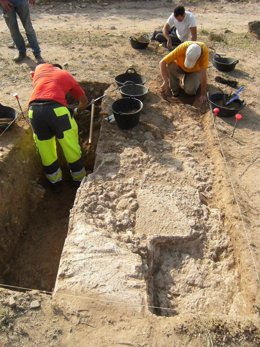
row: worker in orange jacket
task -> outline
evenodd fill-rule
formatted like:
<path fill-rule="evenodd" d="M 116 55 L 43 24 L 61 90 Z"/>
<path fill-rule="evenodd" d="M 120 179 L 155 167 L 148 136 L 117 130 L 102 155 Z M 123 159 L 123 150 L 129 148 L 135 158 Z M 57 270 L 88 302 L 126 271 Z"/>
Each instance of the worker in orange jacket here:
<path fill-rule="evenodd" d="M 32 76 L 33 91 L 29 101 L 29 119 L 33 130 L 35 142 L 39 152 L 46 177 L 52 185 L 57 184 L 62 181 L 62 172 L 59 165 L 56 144 L 56 139 L 60 144 L 67 162 L 69 166 L 73 181 L 78 185 L 86 174 L 81 157 L 81 149 L 79 144 L 78 127 L 74 118 L 67 106 L 66 94 L 69 94 L 80 102 L 75 110 L 75 114 L 86 108 L 88 101 L 84 91 L 69 72 L 62 70 L 61 66 L 44 63 L 37 66 Z"/>

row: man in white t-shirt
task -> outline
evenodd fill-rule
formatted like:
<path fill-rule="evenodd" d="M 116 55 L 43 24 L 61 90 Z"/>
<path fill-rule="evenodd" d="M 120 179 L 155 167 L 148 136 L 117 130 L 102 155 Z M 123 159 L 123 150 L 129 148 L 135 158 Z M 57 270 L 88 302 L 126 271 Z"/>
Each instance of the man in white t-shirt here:
<path fill-rule="evenodd" d="M 169 50 L 173 50 L 173 46 L 177 46 L 187 40 L 196 41 L 197 39 L 197 30 L 196 21 L 194 15 L 190 11 L 186 11 L 182 5 L 178 5 L 174 10 L 174 11 L 170 16 L 164 26 L 162 33 L 158 33 L 155 37 L 155 40 L 165 44 L 165 45 Z"/>

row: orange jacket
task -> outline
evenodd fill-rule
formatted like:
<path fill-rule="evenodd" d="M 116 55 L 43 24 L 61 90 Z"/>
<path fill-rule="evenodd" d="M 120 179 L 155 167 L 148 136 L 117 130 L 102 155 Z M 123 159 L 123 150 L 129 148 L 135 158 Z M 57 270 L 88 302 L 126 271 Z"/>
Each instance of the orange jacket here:
<path fill-rule="evenodd" d="M 67 106 L 66 94 L 70 93 L 77 101 L 85 93 L 78 83 L 69 72 L 65 71 L 53 66 L 52 64 L 41 64 L 36 67 L 35 72 L 33 76 L 33 91 L 29 101 L 29 105 L 32 101 L 39 100 L 49 100 L 54 101 L 62 105 Z"/>

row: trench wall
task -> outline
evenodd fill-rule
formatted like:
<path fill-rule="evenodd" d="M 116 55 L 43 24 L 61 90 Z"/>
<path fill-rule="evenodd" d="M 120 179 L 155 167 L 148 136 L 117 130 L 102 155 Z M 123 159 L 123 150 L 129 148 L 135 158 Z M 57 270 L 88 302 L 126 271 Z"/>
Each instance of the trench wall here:
<path fill-rule="evenodd" d="M 0 218 L 1 222 L 0 227 L 0 276 L 4 275 L 8 261 L 14 250 L 21 235 L 26 232 L 26 226 L 30 223 L 29 218 L 31 213 L 37 206 L 37 204 L 44 194 L 43 188 L 37 183 L 41 172 L 41 167 L 32 137 L 31 129 L 24 130 L 16 125 L 0 138 L 0 178 L 1 182 L 0 187 Z"/>

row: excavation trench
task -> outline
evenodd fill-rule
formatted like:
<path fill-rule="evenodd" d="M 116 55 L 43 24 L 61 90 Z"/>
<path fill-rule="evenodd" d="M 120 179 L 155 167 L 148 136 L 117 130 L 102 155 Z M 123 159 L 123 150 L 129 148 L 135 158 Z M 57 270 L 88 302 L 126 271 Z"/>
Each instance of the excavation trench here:
<path fill-rule="evenodd" d="M 43 176 L 41 166 L 32 138 L 31 130 L 24 131 L 16 126 L 10 132 L 13 138 L 18 137 L 11 150 L 1 163 L 0 169 L 2 178 L 1 195 L 5 197 L 0 206 L 0 214 L 2 222 L 1 229 L 0 274 L 0 283 L 8 286 L 37 289 L 52 292 L 55 282 L 64 241 L 67 235 L 70 210 L 73 206 L 76 190 L 71 184 L 70 174 L 60 149 L 58 148 L 61 167 L 63 172 L 64 183 L 61 192 L 56 193 L 49 189 Z M 92 172 L 95 161 L 95 153 L 99 135 L 101 120 L 100 121 L 101 100 L 95 104 L 95 111 L 92 144 L 88 145 L 90 120 L 90 109 L 77 116 L 82 154 L 87 172 Z M 82 82 L 81 85 L 86 92 L 89 100 L 95 99 L 103 94 L 109 85 L 95 82 L 91 83 Z M 69 98 L 70 105 L 74 106 L 74 100 Z"/>
<path fill-rule="evenodd" d="M 158 102 L 158 98 L 151 88 L 141 115 L 139 125 L 131 130 L 123 131 L 117 127 L 115 123 L 103 122 L 100 135 L 94 172 L 85 183 L 77 196 L 77 201 L 73 209 L 72 221 L 62 256 L 54 292 L 61 295 L 68 292 L 87 296 L 91 293 L 113 302 L 119 302 L 141 311 L 145 302 L 153 315 L 170 317 L 201 314 L 212 315 L 226 315 L 233 312 L 243 315 L 247 309 L 247 304 L 240 287 L 240 275 L 232 243 L 224 217 L 225 205 L 220 205 L 218 199 L 215 200 L 215 170 L 219 170 L 218 177 L 225 177 L 222 164 L 216 169 L 211 153 L 212 148 L 206 146 L 206 136 L 196 109 L 175 105 L 174 112 L 178 112 L 176 118 L 172 115 L 173 110 L 172 105 Z M 216 188 L 217 194 L 223 194 L 227 186 L 221 182 Z"/>
<path fill-rule="evenodd" d="M 96 120 L 94 126 L 93 148 L 88 146 L 88 133 L 90 118 L 89 109 L 77 119 L 86 168 L 91 172 L 95 162 L 95 170 L 83 184 L 74 205 L 75 189 L 65 182 L 63 192 L 55 194 L 45 188 L 40 172 L 41 168 L 29 131 L 22 139 L 28 143 L 18 144 L 2 174 L 6 179 L 5 192 L 1 191 L 2 196 L 6 196 L 8 208 L 2 206 L 1 213 L 5 210 L 0 246 L 1 283 L 17 286 L 52 291 L 57 295 L 67 292 L 101 295 L 109 299 L 132 304 L 137 309 L 142 310 L 145 301 L 153 314 L 160 316 L 180 316 L 188 314 L 226 315 L 230 312 L 243 315 L 248 308 L 240 288 L 240 279 L 231 240 L 223 222 L 224 215 L 214 199 L 212 178 L 215 170 L 212 162 L 210 150 L 205 148 L 204 142 L 197 140 L 205 138 L 204 131 L 192 110 L 180 107 L 185 116 L 190 113 L 189 124 L 180 111 L 176 124 L 171 122 L 172 108 L 166 104 L 158 105 L 156 93 L 149 92 L 139 126 L 129 131 L 121 131 L 114 122 L 103 122 L 100 130 L 100 106 L 96 107 Z M 87 92 L 92 91 L 88 99 L 97 98 L 109 86 L 98 84 L 82 84 Z M 104 99 L 101 110 L 109 112 L 109 104 L 113 97 Z M 64 178 L 69 179 L 68 171 L 63 164 Z M 70 222 L 68 234 L 69 211 L 74 204 Z M 142 251 L 147 249 L 143 258 Z"/>

